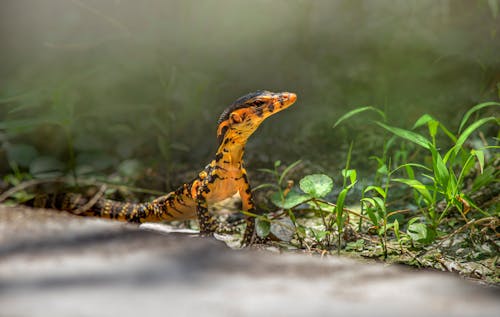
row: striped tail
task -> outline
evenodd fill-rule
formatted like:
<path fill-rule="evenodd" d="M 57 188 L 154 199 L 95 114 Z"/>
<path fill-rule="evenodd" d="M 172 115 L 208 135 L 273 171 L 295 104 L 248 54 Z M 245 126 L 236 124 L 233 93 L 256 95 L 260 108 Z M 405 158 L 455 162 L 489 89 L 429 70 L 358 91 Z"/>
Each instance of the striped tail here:
<path fill-rule="evenodd" d="M 99 217 L 136 223 L 149 222 L 156 222 L 191 219 L 196 217 L 194 205 L 187 202 L 173 192 L 160 197 L 151 202 L 141 203 L 133 203 L 121 202 L 100 198 L 94 200 L 75 193 L 49 194 L 39 195 L 26 204 L 39 208 L 50 208 L 67 211 L 77 215 Z"/>

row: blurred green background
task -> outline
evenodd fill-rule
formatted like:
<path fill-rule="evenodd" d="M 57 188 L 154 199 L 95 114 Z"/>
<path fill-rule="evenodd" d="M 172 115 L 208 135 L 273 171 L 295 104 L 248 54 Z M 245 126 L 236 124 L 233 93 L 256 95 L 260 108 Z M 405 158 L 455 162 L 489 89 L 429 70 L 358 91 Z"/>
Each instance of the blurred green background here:
<path fill-rule="evenodd" d="M 371 149 L 379 150 L 381 131 L 361 119 L 333 130 L 332 124 L 345 112 L 358 106 L 373 105 L 385 110 L 392 124 L 409 128 L 420 115 L 430 113 L 454 129 L 465 111 L 480 101 L 498 100 L 500 87 L 500 0 L 400 0 L 276 1 L 184 0 L 2 0 L 0 11 L 0 173 L 4 175 L 13 169 L 37 175 L 55 175 L 75 169 L 78 175 L 108 173 L 121 169 L 149 176 L 148 186 L 169 189 L 185 174 L 197 172 L 211 159 L 216 146 L 215 126 L 219 113 L 239 96 L 258 89 L 296 92 L 299 98 L 295 106 L 264 123 L 247 147 L 247 163 L 250 167 L 267 166 L 277 159 L 289 163 L 301 158 L 326 171 L 333 171 L 342 165 L 350 141 L 355 138 L 354 152 L 368 154 Z"/>

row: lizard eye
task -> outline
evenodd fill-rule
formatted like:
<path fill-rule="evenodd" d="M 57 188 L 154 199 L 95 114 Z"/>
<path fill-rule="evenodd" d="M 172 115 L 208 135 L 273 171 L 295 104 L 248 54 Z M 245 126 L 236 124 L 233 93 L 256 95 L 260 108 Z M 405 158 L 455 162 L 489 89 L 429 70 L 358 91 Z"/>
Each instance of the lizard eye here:
<path fill-rule="evenodd" d="M 264 103 L 265 105 L 265 102 L 261 100 L 257 100 L 253 102 L 253 105 L 257 107 L 259 107 L 263 105 Z"/>

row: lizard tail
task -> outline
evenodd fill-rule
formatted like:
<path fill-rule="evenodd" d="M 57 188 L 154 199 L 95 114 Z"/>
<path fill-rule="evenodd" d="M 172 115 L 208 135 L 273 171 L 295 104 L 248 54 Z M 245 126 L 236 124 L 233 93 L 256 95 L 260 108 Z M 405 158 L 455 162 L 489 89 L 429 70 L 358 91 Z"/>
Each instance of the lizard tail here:
<path fill-rule="evenodd" d="M 151 202 L 141 203 L 125 203 L 102 198 L 88 198 L 76 193 L 60 193 L 56 194 L 46 194 L 37 196 L 25 204 L 38 208 L 50 208 L 67 211 L 77 215 L 99 217 L 136 223 L 149 222 L 155 222 L 175 220 L 186 217 L 180 217 L 178 210 L 173 204 L 174 198 L 171 194 L 160 197 Z"/>

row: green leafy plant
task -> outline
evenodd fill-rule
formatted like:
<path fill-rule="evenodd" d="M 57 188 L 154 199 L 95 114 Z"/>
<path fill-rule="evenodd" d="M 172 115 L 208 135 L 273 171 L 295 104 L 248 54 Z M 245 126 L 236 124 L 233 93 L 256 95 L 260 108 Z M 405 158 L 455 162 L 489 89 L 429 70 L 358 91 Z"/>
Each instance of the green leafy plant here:
<path fill-rule="evenodd" d="M 261 169 L 261 171 L 274 175 L 276 183 L 262 184 L 255 189 L 270 187 L 275 190 L 271 197 L 271 202 L 277 207 L 286 211 L 295 226 L 298 239 L 302 244 L 308 233 L 314 238 L 315 242 L 325 248 L 331 245 L 333 233 L 335 232 L 337 236 L 337 249 L 340 250 L 341 246 L 341 238 L 344 226 L 348 219 L 344 209 L 345 199 L 349 191 L 353 188 L 357 181 L 357 174 L 355 170 L 349 169 L 350 155 L 347 160 L 346 167 L 342 172 L 343 180 L 343 185 L 338 195 L 337 204 L 332 204 L 324 198 L 331 193 L 334 187 L 334 182 L 329 176 L 322 174 L 315 174 L 307 175 L 299 180 L 299 186 L 285 187 L 286 175 L 300 162 L 298 161 L 290 165 L 280 173 L 278 169 L 281 165 L 280 161 L 275 162 L 274 169 Z M 297 222 L 294 212 L 294 209 L 302 205 L 308 205 L 307 209 L 317 213 L 321 219 L 322 224 L 321 228 L 307 228 Z M 262 226 L 258 231 L 262 233 L 269 233 L 268 224 Z M 264 219 L 266 223 L 272 220 Z"/>
<path fill-rule="evenodd" d="M 336 246 L 339 253 L 342 248 L 342 237 L 347 225 L 351 224 L 350 213 L 358 221 L 357 229 L 360 234 L 367 229 L 365 224 L 369 224 L 368 233 L 371 229 L 376 233 L 384 258 L 388 257 L 389 249 L 395 244 L 401 253 L 405 252 L 405 246 L 421 247 L 432 243 L 446 234 L 440 226 L 451 210 L 457 210 L 468 227 L 473 220 L 471 214 L 489 219 L 494 216 L 491 211 L 481 210 L 469 196 L 470 190 L 477 190 L 497 180 L 499 171 L 490 166 L 485 166 L 491 151 L 499 147 L 486 145 L 469 150 L 463 147 L 469 137 L 481 127 L 489 123 L 498 124 L 496 117 L 477 118 L 474 122 L 468 123 L 478 111 L 487 107 L 498 107 L 500 104 L 491 102 L 477 105 L 465 114 L 455 135 L 441 122 L 427 114 L 418 119 L 411 130 L 395 127 L 386 122 L 373 121 L 390 135 L 384 144 L 381 156 L 371 156 L 377 163 L 377 170 L 373 184 L 365 186 L 361 192 L 359 213 L 345 209 L 346 198 L 357 182 L 357 171 L 351 167 L 352 142 L 347 155 L 345 167 L 341 170 L 342 184 L 337 191 L 335 204 L 327 199 L 334 188 L 334 182 L 329 176 L 322 174 L 313 174 L 302 177 L 297 186 L 287 180 L 292 169 L 298 165 L 298 161 L 284 168 L 280 161 L 276 161 L 273 169 L 264 169 L 260 170 L 274 176 L 274 182 L 261 185 L 257 189 L 269 187 L 273 192 L 270 199 L 273 204 L 289 216 L 301 247 L 308 246 L 307 241 L 311 239 L 322 249 L 329 249 L 336 237 Z M 389 196 L 394 188 L 401 188 L 401 184 L 410 188 L 413 193 L 412 205 L 416 207 L 410 209 L 390 208 Z M 258 215 L 258 232 L 260 236 L 270 235 L 272 225 L 277 219 Z M 367 111 L 374 111 L 385 121 L 386 116 L 383 112 L 373 107 L 364 107 L 348 113 L 340 118 L 334 125 Z M 297 215 L 305 212 L 314 212 L 320 222 L 313 225 L 298 221 Z M 358 250 L 366 247 L 363 239 L 346 243 L 346 250 Z M 471 171 L 475 170 L 474 165 L 479 172 L 471 187 L 466 191 L 465 178 Z M 441 145 L 443 138 L 448 139 L 452 144 L 447 150 Z M 419 155 L 409 153 L 419 148 L 425 150 Z M 411 159 L 418 159 L 423 156 L 423 162 L 407 162 Z M 417 130 L 427 128 L 427 136 Z M 401 138 L 405 142 L 397 142 Z M 406 142 L 415 146 L 409 146 Z"/>
<path fill-rule="evenodd" d="M 498 107 L 500 104 L 495 102 L 486 102 L 475 106 L 466 113 L 460 123 L 457 134 L 453 134 L 444 124 L 431 116 L 426 114 L 419 118 L 414 125 L 412 131 L 388 125 L 384 122 L 373 121 L 378 125 L 395 136 L 415 144 L 424 149 L 430 154 L 432 164 L 409 163 L 401 164 L 389 173 L 390 165 L 384 165 L 387 150 L 384 146 L 384 155 L 376 158 L 379 165 L 378 173 L 386 176 L 387 183 L 384 189 L 378 186 L 370 186 L 365 189 L 364 194 L 369 191 L 376 191 L 381 197 L 362 198 L 362 202 L 367 203 L 366 211 L 372 223 L 378 227 L 379 235 L 387 233 L 387 212 L 385 208 L 389 185 L 389 181 L 404 184 L 412 188 L 415 194 L 415 200 L 426 221 L 421 223 L 419 216 L 408 221 L 407 233 L 415 242 L 427 244 L 433 242 L 438 235 L 437 229 L 450 210 L 454 208 L 460 212 L 467 222 L 466 210 L 464 205 L 471 206 L 485 216 L 492 216 L 487 212 L 481 210 L 468 196 L 464 189 L 464 178 L 477 161 L 481 174 L 484 172 L 485 152 L 494 149 L 498 149 L 498 146 L 485 146 L 467 151 L 463 146 L 467 139 L 482 126 L 487 123 L 498 123 L 498 118 L 492 117 L 480 118 L 467 126 L 470 117 L 481 109 L 488 107 Z M 373 107 L 363 107 L 352 111 L 341 117 L 333 126 L 336 126 L 348 118 L 365 111 L 374 111 L 385 119 L 385 115 L 379 110 Z M 454 143 L 448 150 L 443 152 L 437 142 L 437 137 L 439 130 Z M 490 168 L 487 173 L 475 183 L 486 184 L 493 181 L 493 172 Z M 415 131 L 414 130 L 427 125 L 429 138 Z M 406 177 L 395 177 L 390 180 L 391 176 L 403 168 L 406 172 Z M 422 170 L 422 177 L 416 177 L 414 169 Z M 438 205 L 443 199 L 446 203 L 443 209 Z M 388 251 L 384 247 L 384 252 Z"/>

